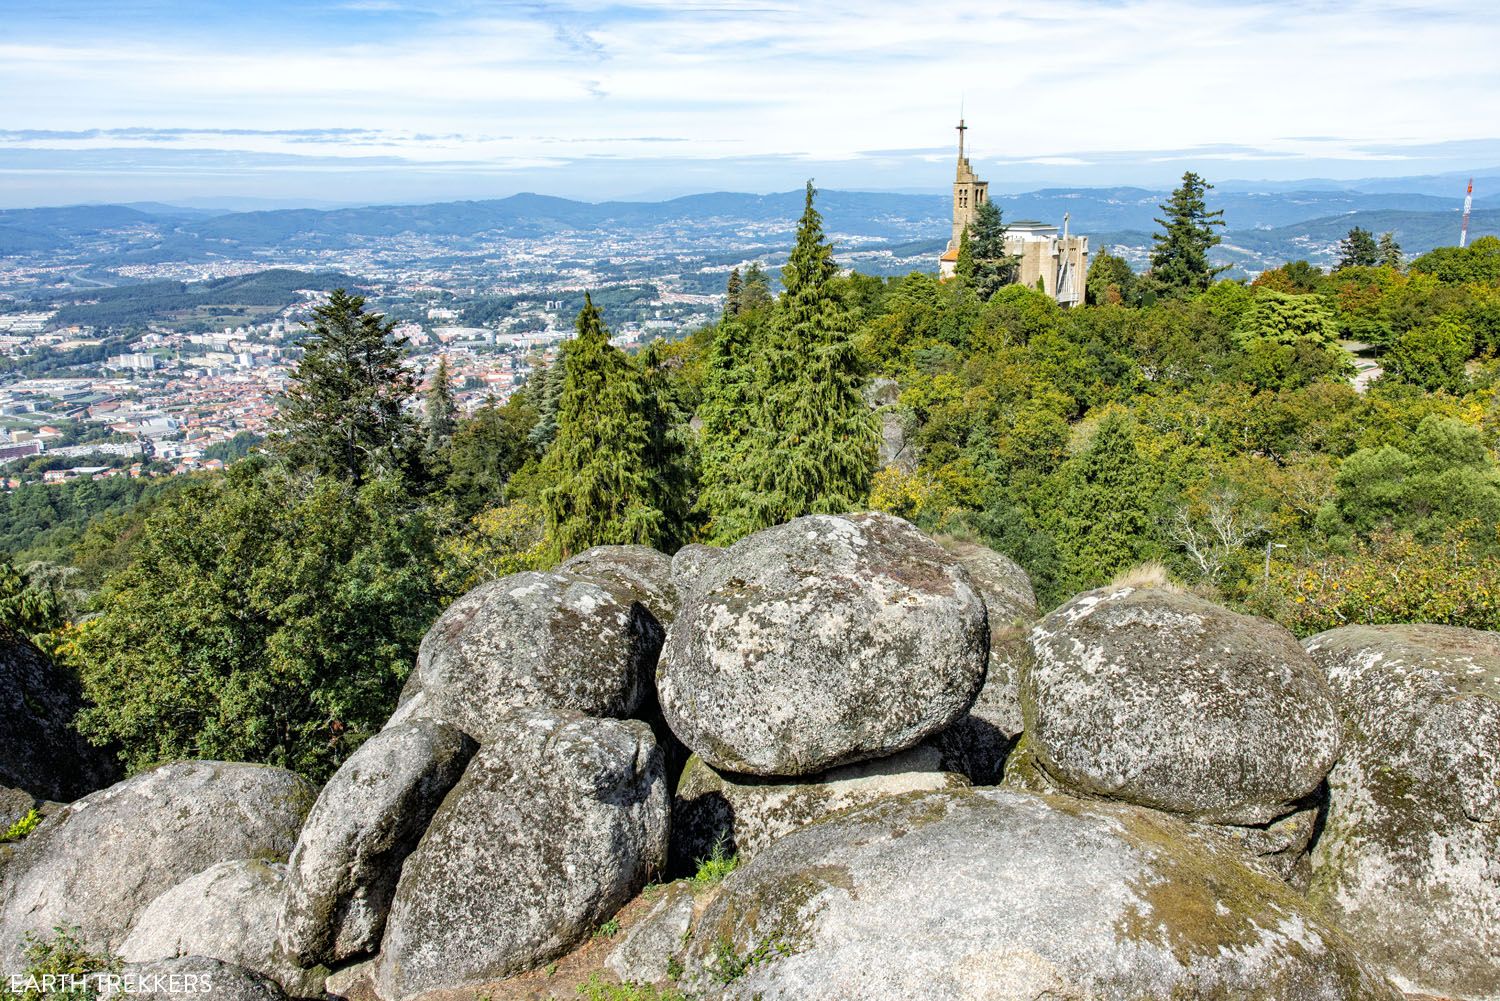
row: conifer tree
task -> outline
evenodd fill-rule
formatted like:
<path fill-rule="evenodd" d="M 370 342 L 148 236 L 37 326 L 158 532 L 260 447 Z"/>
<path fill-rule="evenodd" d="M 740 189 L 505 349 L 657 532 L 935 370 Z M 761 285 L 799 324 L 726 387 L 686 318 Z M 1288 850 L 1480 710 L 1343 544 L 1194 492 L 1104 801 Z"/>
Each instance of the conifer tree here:
<path fill-rule="evenodd" d="M 977 209 L 973 223 L 968 228 L 965 235 L 969 240 L 972 259 L 970 286 L 980 301 L 988 301 L 1001 288 L 1014 282 L 1019 269 L 1019 259 L 1005 251 L 1008 228 L 1003 222 L 1001 210 L 992 202 L 986 201 Z"/>
<path fill-rule="evenodd" d="M 444 354 L 439 359 L 438 366 L 424 401 L 427 432 L 427 449 L 431 455 L 441 451 L 451 438 L 455 427 L 457 407 L 451 383 L 447 358 Z"/>
<path fill-rule="evenodd" d="M 1404 258 L 1401 246 L 1396 240 L 1393 231 L 1387 231 L 1380 236 L 1378 244 L 1378 263 L 1382 266 L 1400 270 L 1404 264 Z"/>
<path fill-rule="evenodd" d="M 1379 249 L 1373 234 L 1369 231 L 1357 226 L 1351 229 L 1339 245 L 1339 259 L 1335 267 L 1339 269 L 1350 267 L 1373 267 L 1379 263 Z"/>
<path fill-rule="evenodd" d="M 687 428 L 690 413 L 682 398 L 679 381 L 672 376 L 673 362 L 661 339 L 653 339 L 639 356 L 648 444 L 645 465 L 651 480 L 653 506 L 663 514 L 663 525 L 657 546 L 671 552 L 689 541 L 696 481 L 691 435 Z"/>
<path fill-rule="evenodd" d="M 417 428 L 405 408 L 415 391 L 414 379 L 402 366 L 407 340 L 393 336 L 394 322 L 364 310 L 365 299 L 336 288 L 326 304 L 316 307 L 310 334 L 300 343 L 303 351 L 275 424 L 281 434 L 272 445 L 291 465 L 329 475 L 357 485 L 382 474 L 404 469 L 413 457 Z"/>
<path fill-rule="evenodd" d="M 753 514 L 757 499 L 757 479 L 750 463 L 750 446 L 755 425 L 760 424 L 759 389 L 754 370 L 758 360 L 754 333 L 760 328 L 755 314 L 723 318 L 717 327 L 707 353 L 703 398 L 698 414 L 701 421 L 699 455 L 700 489 L 697 510 L 707 521 L 711 541 L 725 545 L 755 529 Z"/>
<path fill-rule="evenodd" d="M 874 417 L 861 398 L 859 362 L 853 339 L 853 318 L 835 286 L 838 272 L 814 205 L 815 191 L 809 181 L 795 245 L 781 276 L 786 291 L 775 305 L 766 357 L 759 369 L 764 405 L 749 461 L 761 490 L 751 516 L 757 528 L 777 524 L 808 513 L 840 513 L 865 504 L 875 464 L 877 432 Z"/>
<path fill-rule="evenodd" d="M 1067 461 L 1059 471 L 1063 489 L 1052 514 L 1064 593 L 1070 594 L 1100 585 L 1115 574 L 1152 556 L 1150 504 L 1154 485 L 1147 463 L 1136 448 L 1129 419 L 1117 411 L 1104 416 L 1087 451 Z"/>
<path fill-rule="evenodd" d="M 737 316 L 741 310 L 741 291 L 742 283 L 739 269 L 737 267 L 732 270 L 727 282 L 726 293 L 726 300 L 723 312 L 724 317 Z"/>
<path fill-rule="evenodd" d="M 973 289 L 975 270 L 975 260 L 971 235 L 971 228 L 966 228 L 961 235 L 955 267 L 955 276 L 962 288 Z"/>
<path fill-rule="evenodd" d="M 543 455 L 551 445 L 557 434 L 557 417 L 564 381 L 564 364 L 568 345 L 564 342 L 557 358 L 550 365 L 536 370 L 527 387 L 528 395 L 537 411 L 537 421 L 528 434 L 528 443 L 537 455 Z"/>
<path fill-rule="evenodd" d="M 660 544 L 666 531 L 665 517 L 654 504 L 655 490 L 648 463 L 650 444 L 641 376 L 629 359 L 611 344 L 599 312 L 588 295 L 577 320 L 577 335 L 564 355 L 563 384 L 557 416 L 557 435 L 543 462 L 542 472 L 549 485 L 542 492 L 542 503 L 547 516 L 550 542 L 556 555 L 565 557 L 599 544 Z"/>
<path fill-rule="evenodd" d="M 769 280 L 759 262 L 754 262 L 745 272 L 742 283 L 740 301 L 740 312 L 747 312 L 761 309 L 771 305 L 773 300 L 770 290 Z"/>
<path fill-rule="evenodd" d="M 1224 225 L 1223 210 L 1208 211 L 1204 194 L 1213 187 L 1191 170 L 1183 175 L 1182 183 L 1160 207 L 1166 217 L 1154 220 L 1164 231 L 1153 235 L 1154 247 L 1151 257 L 1151 274 L 1156 284 L 1166 293 L 1190 294 L 1206 290 L 1227 266 L 1214 267 L 1209 263 L 1207 251 L 1222 241 L 1214 229 Z"/>

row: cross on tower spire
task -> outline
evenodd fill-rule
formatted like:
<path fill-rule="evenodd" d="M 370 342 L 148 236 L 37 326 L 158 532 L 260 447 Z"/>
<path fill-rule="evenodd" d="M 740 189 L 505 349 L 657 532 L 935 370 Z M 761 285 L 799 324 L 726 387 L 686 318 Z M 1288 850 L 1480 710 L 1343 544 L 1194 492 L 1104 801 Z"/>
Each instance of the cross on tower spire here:
<path fill-rule="evenodd" d="M 965 134 L 966 130 L 965 120 L 961 117 L 957 130 L 959 135 L 959 144 L 958 157 L 961 162 L 964 158 Z"/>

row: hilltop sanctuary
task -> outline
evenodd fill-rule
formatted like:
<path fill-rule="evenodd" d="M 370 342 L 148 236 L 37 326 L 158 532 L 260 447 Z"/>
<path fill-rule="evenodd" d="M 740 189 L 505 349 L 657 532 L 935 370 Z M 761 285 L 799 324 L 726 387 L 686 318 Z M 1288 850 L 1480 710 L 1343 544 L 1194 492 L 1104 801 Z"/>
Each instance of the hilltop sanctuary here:
<path fill-rule="evenodd" d="M 1041 280 L 1043 289 L 1065 308 L 1083 304 L 1088 263 L 1088 237 L 1068 234 L 1068 217 L 1065 213 L 1061 235 L 1057 226 L 1029 220 L 1008 222 L 1006 252 L 1019 258 L 1018 283 L 1033 287 Z M 958 127 L 959 139 L 956 175 L 953 190 L 953 229 L 947 248 L 940 258 L 940 276 L 946 280 L 955 274 L 962 236 L 973 220 L 978 209 L 987 199 L 988 182 L 979 179 L 972 169 L 965 153 L 965 125 L 962 119 Z"/>

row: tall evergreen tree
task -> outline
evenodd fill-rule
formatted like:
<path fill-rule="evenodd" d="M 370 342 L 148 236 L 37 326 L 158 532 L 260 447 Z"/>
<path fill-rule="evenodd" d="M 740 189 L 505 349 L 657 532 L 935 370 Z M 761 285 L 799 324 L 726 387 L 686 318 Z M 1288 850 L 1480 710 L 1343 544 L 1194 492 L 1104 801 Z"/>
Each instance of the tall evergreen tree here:
<path fill-rule="evenodd" d="M 1208 260 L 1208 250 L 1222 242 L 1215 228 L 1224 226 L 1223 210 L 1208 211 L 1205 195 L 1213 186 L 1190 170 L 1183 175 L 1182 183 L 1160 207 L 1165 217 L 1154 220 L 1164 231 L 1153 235 L 1154 246 L 1151 257 L 1151 273 L 1155 283 L 1168 294 L 1190 294 L 1206 290 L 1227 266 L 1213 267 Z"/>
<path fill-rule="evenodd" d="M 543 455 L 551 445 L 557 435 L 557 418 L 564 382 L 564 366 L 568 346 L 566 342 L 560 349 L 559 357 L 547 366 L 536 370 L 527 387 L 529 397 L 537 412 L 537 418 L 528 435 L 528 442 L 537 455 Z"/>
<path fill-rule="evenodd" d="M 1379 249 L 1373 234 L 1367 230 L 1357 226 L 1351 229 L 1339 245 L 1339 258 L 1335 268 L 1340 269 L 1350 267 L 1373 267 L 1379 263 Z"/>
<path fill-rule="evenodd" d="M 1378 244 L 1378 263 L 1382 266 L 1393 268 L 1399 270 L 1404 266 L 1404 256 L 1401 247 L 1392 231 L 1387 231 L 1380 236 Z"/>
<path fill-rule="evenodd" d="M 438 366 L 425 398 L 425 414 L 427 433 L 427 447 L 430 454 L 436 454 L 444 448 L 452 436 L 456 422 L 457 406 L 452 387 L 447 357 L 443 355 L 439 359 Z"/>
<path fill-rule="evenodd" d="M 655 506 L 656 487 L 650 466 L 650 435 L 640 374 L 623 352 L 612 346 L 598 310 L 588 296 L 577 320 L 577 334 L 564 356 L 564 381 L 557 417 L 557 435 L 543 462 L 543 473 L 549 484 L 542 492 L 542 503 L 548 518 L 549 537 L 556 555 L 566 557 L 595 545 L 635 543 L 660 546 L 668 530 L 663 512 Z"/>
<path fill-rule="evenodd" d="M 755 529 L 752 515 L 758 499 L 756 476 L 748 458 L 755 425 L 760 422 L 759 389 L 754 368 L 759 360 L 755 335 L 760 326 L 756 313 L 724 318 L 715 329 L 707 354 L 703 398 L 698 413 L 701 422 L 699 453 L 700 491 L 697 510 L 708 521 L 708 532 L 713 542 L 726 544 Z"/>
<path fill-rule="evenodd" d="M 772 304 L 773 298 L 770 291 L 769 279 L 759 263 L 759 261 L 751 264 L 744 274 L 740 299 L 740 313 L 762 309 Z"/>
<path fill-rule="evenodd" d="M 407 340 L 393 335 L 394 322 L 364 310 L 365 299 L 336 288 L 325 305 L 317 306 L 311 331 L 301 343 L 303 352 L 275 424 L 280 433 L 273 446 L 292 465 L 337 477 L 354 484 L 406 467 L 414 452 L 417 427 L 405 408 L 416 390 L 413 378 L 402 366 Z"/>
<path fill-rule="evenodd" d="M 973 260 L 970 284 L 979 301 L 988 301 L 1001 288 L 1016 281 L 1020 259 L 1007 253 L 1006 246 L 1007 227 L 1003 222 L 1001 210 L 992 202 L 986 201 L 977 209 L 974 220 L 966 233 L 970 241 L 970 251 Z"/>
<path fill-rule="evenodd" d="M 661 339 L 653 339 L 640 354 L 639 362 L 643 384 L 643 404 L 648 440 L 645 463 L 652 485 L 653 506 L 664 515 L 663 527 L 658 539 L 658 547 L 672 552 L 690 539 L 696 477 L 691 435 L 687 428 L 690 412 L 683 400 L 678 378 L 674 378 L 674 362 Z"/>
<path fill-rule="evenodd" d="M 1147 464 L 1136 448 L 1129 419 L 1116 411 L 1103 418 L 1087 451 L 1067 461 L 1059 471 L 1062 489 L 1052 516 L 1060 566 L 1060 584 L 1067 595 L 1103 584 L 1116 574 L 1154 555 L 1150 506 L 1155 486 Z"/>
<path fill-rule="evenodd" d="M 726 318 L 738 315 L 741 310 L 741 294 L 742 282 L 739 268 L 735 267 L 731 272 L 727 282 L 726 291 L 726 299 L 723 314 Z"/>
<path fill-rule="evenodd" d="M 876 460 L 877 431 L 874 416 L 861 398 L 859 361 L 853 339 L 854 321 L 836 286 L 838 271 L 814 204 L 815 191 L 809 181 L 795 245 L 781 276 L 786 291 L 775 305 L 766 359 L 760 369 L 764 406 L 750 461 L 761 489 L 753 519 L 762 527 L 784 522 L 807 513 L 839 513 L 865 504 Z"/>

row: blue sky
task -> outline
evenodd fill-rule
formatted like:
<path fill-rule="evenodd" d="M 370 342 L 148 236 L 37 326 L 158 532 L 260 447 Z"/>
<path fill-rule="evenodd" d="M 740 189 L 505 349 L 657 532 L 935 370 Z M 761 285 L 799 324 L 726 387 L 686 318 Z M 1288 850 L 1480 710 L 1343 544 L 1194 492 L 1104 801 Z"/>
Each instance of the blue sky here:
<path fill-rule="evenodd" d="M 1190 166 L 1212 178 L 1360 178 L 1474 170 L 1500 165 L 1500 24 L 1474 5 L 1449 2 L 1258 3 L 1137 0 L 915 4 L 908 2 L 655 2 L 488 3 L 475 0 L 365 0 L 208 3 L 125 0 L 0 0 L 0 205 L 238 197 L 333 203 L 496 197 L 527 189 L 582 198 L 660 197 L 700 190 L 786 191 L 812 175 L 825 187 L 941 190 L 951 176 L 953 125 L 963 104 L 976 165 L 998 188 L 1167 182 Z"/>

